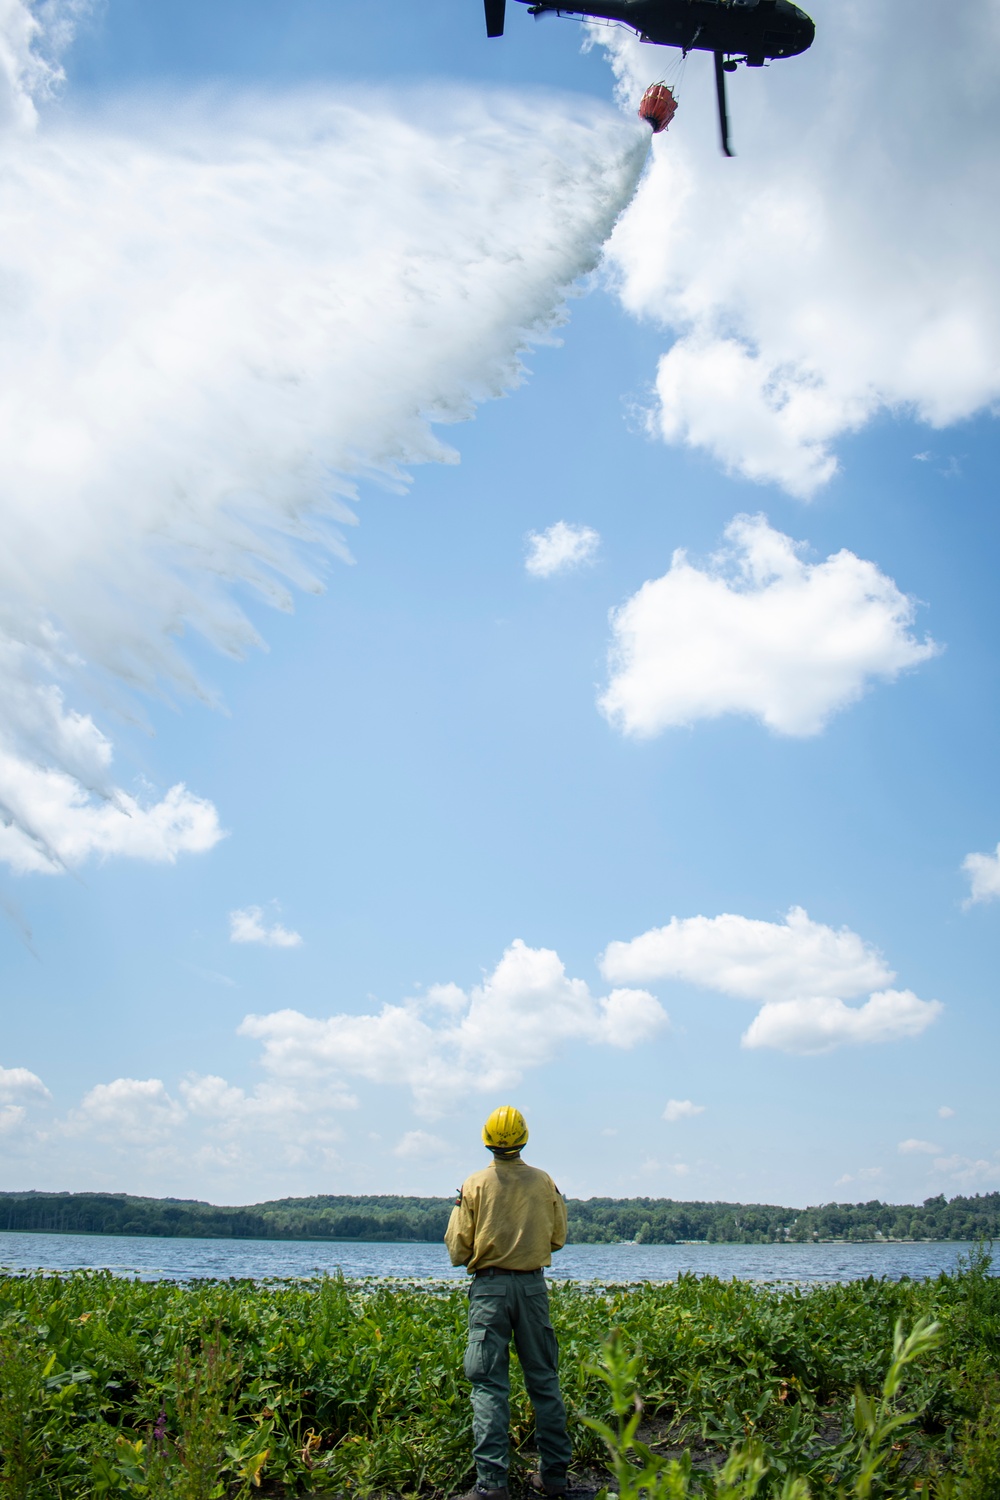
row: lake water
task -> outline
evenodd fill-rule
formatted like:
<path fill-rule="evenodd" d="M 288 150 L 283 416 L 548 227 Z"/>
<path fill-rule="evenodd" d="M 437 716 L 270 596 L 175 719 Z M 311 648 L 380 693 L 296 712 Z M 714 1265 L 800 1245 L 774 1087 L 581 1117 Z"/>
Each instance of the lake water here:
<path fill-rule="evenodd" d="M 435 1278 L 465 1277 L 463 1268 L 451 1268 L 443 1245 L 419 1243 L 265 1241 L 14 1233 L 0 1233 L 0 1268 L 8 1270 L 45 1269 L 54 1270 L 103 1269 L 148 1280 L 165 1279 L 306 1277 L 341 1270 L 346 1277 Z M 786 1244 L 570 1245 L 556 1255 L 549 1273 L 554 1278 L 611 1283 L 672 1280 L 681 1272 L 767 1282 L 840 1282 L 867 1276 L 922 1279 L 955 1269 L 959 1256 L 970 1252 L 966 1242 L 898 1244 Z"/>

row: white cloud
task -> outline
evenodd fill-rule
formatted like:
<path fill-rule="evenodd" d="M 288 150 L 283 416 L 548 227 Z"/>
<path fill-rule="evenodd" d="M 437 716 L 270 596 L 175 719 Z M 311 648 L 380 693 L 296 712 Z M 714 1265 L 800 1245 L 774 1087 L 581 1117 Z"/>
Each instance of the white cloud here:
<path fill-rule="evenodd" d="M 244 1114 L 247 1107 L 247 1096 L 242 1088 L 228 1084 L 226 1080 L 217 1075 L 202 1075 L 192 1074 L 181 1082 L 180 1091 L 185 1104 L 191 1113 L 218 1119 L 225 1119 Z"/>
<path fill-rule="evenodd" d="M 40 1078 L 29 1070 L 21 1066 L 9 1068 L 0 1066 L 0 1135 L 7 1136 L 6 1149 L 12 1149 L 16 1140 L 29 1133 L 32 1109 L 51 1100 L 51 1094 Z"/>
<path fill-rule="evenodd" d="M 182 1080 L 175 1099 L 160 1079 L 116 1079 L 95 1086 L 57 1125 L 51 1135 L 61 1165 L 76 1145 L 89 1177 L 97 1159 L 105 1170 L 126 1170 L 131 1181 L 146 1172 L 157 1182 L 178 1181 L 187 1192 L 193 1175 L 205 1176 L 212 1181 L 258 1182 L 260 1172 L 271 1175 L 296 1166 L 329 1166 L 337 1160 L 334 1146 L 343 1136 L 335 1116 L 358 1101 L 334 1088 L 305 1088 L 267 1079 L 249 1092 L 210 1074 L 191 1074 Z M 36 1136 L 36 1153 L 45 1161 L 45 1140 Z"/>
<path fill-rule="evenodd" d="M 50 1099 L 51 1095 L 42 1080 L 34 1073 L 23 1067 L 7 1068 L 0 1066 L 0 1103 L 16 1105 L 25 1100 L 40 1099 Z"/>
<path fill-rule="evenodd" d="M 933 1166 L 936 1171 L 946 1176 L 963 1187 L 1000 1185 L 1000 1151 L 991 1159 L 973 1159 L 957 1154 L 935 1159 Z"/>
<path fill-rule="evenodd" d="M 668 573 L 649 581 L 611 615 L 610 683 L 599 701 L 603 714 L 624 733 L 647 738 L 668 728 L 732 713 L 753 716 L 775 732 L 799 737 L 819 733 L 834 714 L 859 698 L 873 679 L 889 680 L 936 655 L 939 649 L 931 640 L 918 641 L 910 632 L 916 607 L 878 567 L 845 549 L 815 564 L 801 558 L 801 547 L 758 516 L 737 516 L 725 530 L 729 547 L 702 569 L 691 564 L 683 550 L 675 551 Z"/>
<path fill-rule="evenodd" d="M 247 1174 L 259 1162 L 278 1169 L 319 1162 L 332 1165 L 340 1159 L 337 1147 L 344 1135 L 337 1116 L 357 1106 L 357 1099 L 345 1089 L 298 1081 L 292 1085 L 280 1079 L 264 1079 L 250 1093 L 218 1076 L 191 1074 L 179 1085 L 188 1118 L 187 1136 L 210 1169 Z"/>
<path fill-rule="evenodd" d="M 594 997 L 584 981 L 569 978 L 555 951 L 531 948 L 516 939 L 484 982 L 465 993 L 461 1010 L 450 987 L 448 1007 L 441 1008 L 436 995 L 383 1006 L 377 1014 L 341 1014 L 315 1019 L 291 1009 L 245 1018 L 239 1031 L 264 1042 L 263 1063 L 273 1078 L 288 1084 L 298 1081 L 363 1079 L 374 1083 L 409 1087 L 421 1112 L 435 1115 L 469 1092 L 488 1093 L 517 1084 L 528 1069 L 550 1062 L 564 1045 L 579 1041 L 629 1050 L 667 1024 L 660 1002 L 643 990 L 617 989 L 604 998 Z"/>
<path fill-rule="evenodd" d="M 911 992 L 886 989 L 872 993 L 863 1005 L 851 1008 L 843 1001 L 890 982 L 895 975 L 878 952 L 847 927 L 837 930 L 811 920 L 802 908 L 794 907 L 781 924 L 727 914 L 716 917 L 672 918 L 668 926 L 650 930 L 629 942 L 611 942 L 599 962 L 603 976 L 612 981 L 667 979 L 691 983 L 734 997 L 764 1003 L 741 1040 L 746 1048 L 772 1047 L 798 1054 L 818 1054 L 842 1045 L 894 1041 L 917 1036 L 944 1010 L 939 1001 L 922 1001 Z"/>
<path fill-rule="evenodd" d="M 281 1191 L 291 1168 L 326 1169 L 339 1164 L 338 1144 L 344 1137 L 337 1116 L 357 1101 L 336 1088 L 292 1086 L 267 1078 L 249 1092 L 219 1076 L 191 1074 L 182 1079 L 175 1098 L 161 1079 L 118 1078 L 96 1086 L 48 1132 L 21 1132 L 29 1144 L 35 1168 L 46 1165 L 63 1180 L 67 1170 L 86 1184 L 117 1185 L 124 1171 L 132 1185 L 147 1179 L 161 1195 L 166 1184 L 176 1184 L 184 1195 L 190 1195 L 192 1179 L 213 1184 L 215 1189 L 247 1195 L 260 1190 L 262 1177 Z"/>
<path fill-rule="evenodd" d="M 122 1144 L 153 1144 L 168 1136 L 184 1119 L 184 1110 L 168 1093 L 162 1081 L 154 1078 L 142 1080 L 122 1077 L 90 1089 L 68 1121 L 68 1129 L 71 1134 L 93 1133 L 99 1138 Z"/>
<path fill-rule="evenodd" d="M 902 1154 L 917 1154 L 940 1155 L 943 1150 L 940 1146 L 915 1138 L 909 1138 L 898 1143 L 898 1151 Z"/>
<path fill-rule="evenodd" d="M 910 991 L 889 990 L 874 994 L 861 1006 L 851 1007 L 835 997 L 810 998 L 765 1004 L 742 1037 L 741 1045 L 750 1049 L 766 1047 L 804 1055 L 819 1055 L 842 1045 L 862 1045 L 893 1042 L 917 1037 L 943 1012 L 940 1001 L 922 1001 Z"/>
<path fill-rule="evenodd" d="M 775 480 L 794 494 L 808 496 L 836 470 L 836 440 L 888 408 L 940 427 L 993 407 L 1000 395 L 1000 300 L 992 248 L 1000 236 L 997 196 L 982 191 L 993 169 L 1000 114 L 993 62 L 1000 44 L 1000 14 L 993 0 L 972 0 L 956 9 L 924 0 L 814 0 L 817 41 L 806 55 L 773 65 L 765 74 L 741 71 L 730 82 L 737 160 L 725 161 L 718 151 L 709 56 L 695 53 L 689 61 L 682 105 L 668 132 L 654 139 L 651 168 L 612 242 L 622 302 L 635 316 L 658 319 L 671 341 L 659 364 L 650 428 L 669 440 L 704 448 L 727 468 L 755 480 Z M 608 48 L 632 110 L 650 78 L 650 49 L 620 29 L 593 28 L 594 39 Z"/>
<path fill-rule="evenodd" d="M 939 1107 L 937 1113 L 940 1119 L 949 1119 L 954 1117 L 956 1112 L 951 1106 L 943 1105 Z"/>
<path fill-rule="evenodd" d="M 240 599 L 249 593 L 287 610 L 295 589 L 320 590 L 330 555 L 348 556 L 343 534 L 360 479 L 404 486 L 406 465 L 456 459 L 437 433 L 523 379 L 522 352 L 552 335 L 567 287 L 591 268 L 644 163 L 649 134 L 590 101 L 514 97 L 475 89 L 410 97 L 309 93 L 234 101 L 121 100 L 98 119 L 67 112 L 34 131 L 36 104 L 59 73 L 52 56 L 81 4 L 8 1 L 0 10 L 0 276 L 15 289 L 0 336 L 0 440 L 5 458 L 0 567 L 0 807 L 8 824 L 0 852 L 17 870 L 52 869 L 101 854 L 161 859 L 208 847 L 220 836 L 215 810 L 177 785 L 163 797 L 133 797 L 114 784 L 109 740 L 75 703 L 94 694 L 135 718 L 135 690 L 215 697 L 196 677 L 178 642 L 195 633 L 236 658 L 259 641 Z"/>
<path fill-rule="evenodd" d="M 358 1080 L 410 1088 L 423 1114 L 440 1114 L 474 1093 L 489 1093 L 518 1082 L 526 1070 L 546 1064 L 573 1042 L 628 1049 L 652 1037 L 668 1020 L 659 1002 L 645 991 L 620 989 L 596 998 L 583 981 L 568 978 L 556 953 L 514 942 L 484 982 L 466 993 L 454 985 L 432 985 L 422 997 L 371 1015 L 340 1014 L 316 1020 L 290 1010 L 244 1020 L 240 1033 L 263 1040 L 264 1079 L 249 1090 L 214 1074 L 188 1073 L 173 1094 L 161 1079 L 118 1078 L 92 1087 L 44 1140 L 34 1132 L 37 1159 L 65 1164 L 75 1149 L 89 1177 L 96 1159 L 113 1172 L 126 1165 L 133 1181 L 145 1171 L 158 1183 L 178 1180 L 189 1193 L 192 1173 L 217 1183 L 250 1182 L 294 1169 L 341 1166 L 342 1118 L 359 1103 L 350 1086 Z M 0 1070 L 0 1128 L 12 1136 L 25 1124 L 25 1107 L 34 1098 L 48 1097 L 42 1083 L 24 1068 Z M 447 1139 L 411 1129 L 393 1147 L 394 1155 L 413 1162 L 451 1154 Z"/>
<path fill-rule="evenodd" d="M 214 804 L 190 793 L 182 783 L 171 788 L 158 800 L 149 795 L 138 797 L 114 787 L 107 795 L 95 794 L 73 776 L 63 771 L 42 768 L 21 756 L 0 751 L 0 804 L 10 820 L 0 824 L 0 858 L 16 872 L 56 873 L 83 863 L 89 858 L 127 857 L 172 864 L 180 853 L 208 851 L 224 836 Z"/>
<path fill-rule="evenodd" d="M 58 59 L 72 39 L 78 20 L 93 8 L 89 0 L 43 0 L 42 4 L 5 0 L 0 16 L 0 130 L 30 130 L 36 125 L 38 117 L 35 101 L 49 98 L 65 77 Z"/>
<path fill-rule="evenodd" d="M 968 899 L 969 904 L 1000 898 L 1000 842 L 994 854 L 971 853 L 964 859 L 962 867 L 970 879 L 971 893 Z"/>
<path fill-rule="evenodd" d="M 235 943 L 255 943 L 267 946 L 286 948 L 300 946 L 303 938 L 297 931 L 291 930 L 276 921 L 268 925 L 265 920 L 263 910 L 259 905 L 230 911 L 230 940 Z"/>
<path fill-rule="evenodd" d="M 433 1159 L 451 1154 L 454 1148 L 447 1141 L 421 1130 L 414 1130 L 405 1133 L 393 1150 L 393 1154 L 404 1159 Z"/>
<path fill-rule="evenodd" d="M 670 1123 L 674 1123 L 680 1120 L 694 1117 L 704 1112 L 705 1106 L 696 1104 L 689 1100 L 681 1100 L 669 1099 L 663 1112 L 663 1119 Z"/>
<path fill-rule="evenodd" d="M 526 571 L 533 576 L 544 578 L 578 568 L 594 559 L 600 543 L 599 534 L 590 527 L 558 521 L 541 533 L 530 532 L 527 539 Z"/>
<path fill-rule="evenodd" d="M 627 983 L 665 978 L 695 983 L 741 999 L 778 1001 L 808 995 L 851 997 L 892 980 L 895 976 L 880 953 L 847 927 L 836 929 L 811 920 L 803 907 L 792 907 L 781 924 L 726 913 L 716 917 L 673 918 L 665 927 L 650 930 L 629 942 L 611 942 L 600 960 L 601 973 L 610 981 Z"/>

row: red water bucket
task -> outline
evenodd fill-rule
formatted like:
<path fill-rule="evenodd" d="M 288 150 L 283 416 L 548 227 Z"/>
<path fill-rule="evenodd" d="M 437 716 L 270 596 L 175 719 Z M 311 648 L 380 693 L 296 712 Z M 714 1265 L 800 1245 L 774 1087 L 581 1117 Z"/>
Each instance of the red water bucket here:
<path fill-rule="evenodd" d="M 666 129 L 677 111 L 677 102 L 670 88 L 663 81 L 651 85 L 644 93 L 638 112 L 639 116 L 651 125 L 653 133 L 659 133 Z"/>

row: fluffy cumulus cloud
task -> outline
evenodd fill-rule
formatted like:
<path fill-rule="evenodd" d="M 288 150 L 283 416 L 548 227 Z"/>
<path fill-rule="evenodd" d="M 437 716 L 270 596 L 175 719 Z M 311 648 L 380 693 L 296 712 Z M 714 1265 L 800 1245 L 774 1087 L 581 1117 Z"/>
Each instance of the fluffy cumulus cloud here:
<path fill-rule="evenodd" d="M 256 1162 L 279 1168 L 294 1167 L 306 1162 L 331 1167 L 339 1162 L 338 1144 L 344 1136 L 337 1115 L 355 1107 L 357 1101 L 351 1093 L 339 1088 L 288 1086 L 280 1080 L 266 1079 L 250 1091 L 228 1083 L 222 1076 L 191 1074 L 180 1083 L 179 1095 L 186 1112 L 187 1135 L 193 1143 L 197 1165 L 212 1173 L 246 1172 Z"/>
<path fill-rule="evenodd" d="M 610 943 L 601 960 L 602 974 L 613 983 L 666 979 L 690 983 L 762 1006 L 741 1040 L 746 1048 L 768 1047 L 799 1054 L 825 1053 L 841 1045 L 897 1041 L 920 1035 L 943 1010 L 939 1001 L 923 1001 L 911 992 L 884 988 L 895 976 L 880 953 L 848 928 L 837 929 L 812 921 L 802 908 L 791 908 L 784 922 L 774 923 L 726 913 L 716 917 L 672 918 L 667 926 L 651 930 L 630 941 Z M 845 1001 L 872 991 L 862 1005 L 847 1005 Z"/>
<path fill-rule="evenodd" d="M 695 1117 L 704 1112 L 705 1106 L 696 1104 L 689 1100 L 683 1100 L 669 1099 L 663 1113 L 663 1119 L 669 1123 L 675 1123 L 681 1120 Z"/>
<path fill-rule="evenodd" d="M 91 119 L 64 110 L 56 124 L 37 103 L 58 73 L 52 54 L 73 20 L 74 0 L 37 7 L 10 0 L 0 12 L 0 277 L 9 292 L 0 344 L 0 434 L 4 455 L 0 568 L 0 855 L 18 870 L 59 869 L 97 854 L 159 859 L 208 848 L 222 835 L 214 809 L 179 784 L 169 789 L 122 787 L 113 774 L 110 742 L 86 708 L 90 700 L 136 715 L 135 690 L 212 696 L 187 663 L 179 639 L 195 632 L 234 657 L 258 641 L 238 594 L 288 609 L 294 589 L 320 589 L 329 557 L 348 556 L 344 535 L 359 479 L 403 485 L 408 465 L 456 458 L 439 431 L 521 380 L 523 350 L 550 335 L 569 285 L 591 269 L 642 168 L 648 144 L 644 131 L 595 104 L 461 92 L 406 99 L 313 94 L 213 103 L 162 99 L 144 115 L 135 99 Z"/>
<path fill-rule="evenodd" d="M 758 517 L 739 516 L 726 528 L 727 548 L 700 569 L 679 549 L 666 575 L 647 582 L 613 614 L 609 683 L 599 703 L 603 713 L 624 733 L 647 738 L 671 727 L 732 713 L 752 716 L 777 733 L 802 737 L 820 732 L 833 714 L 859 698 L 872 680 L 890 680 L 936 654 L 935 644 L 910 633 L 916 606 L 877 566 L 845 549 L 817 563 L 806 562 L 802 547 Z"/>
<path fill-rule="evenodd" d="M 46 1086 L 36 1074 L 21 1066 L 7 1068 L 0 1065 L 0 1135 L 9 1137 L 26 1123 L 30 1107 L 49 1100 L 51 1096 Z"/>
<path fill-rule="evenodd" d="M 840 1046 L 893 1042 L 920 1036 L 944 1009 L 939 1001 L 922 1001 L 911 990 L 889 990 L 873 994 L 861 1006 L 848 1006 L 839 998 L 815 997 L 765 1004 L 743 1036 L 742 1045 L 748 1048 L 773 1048 L 787 1052 L 811 1055 L 827 1052 Z"/>
<path fill-rule="evenodd" d="M 993 407 L 1000 395 L 1000 297 L 992 252 L 1000 233 L 998 197 L 982 189 L 992 176 L 1000 117 L 993 63 L 1000 45 L 1000 12 L 994 0 L 969 0 L 959 7 L 943 7 L 930 0 L 813 0 L 818 40 L 809 52 L 758 73 L 742 69 L 729 82 L 737 159 L 725 161 L 718 150 L 709 57 L 696 53 L 689 61 L 678 114 L 667 132 L 655 139 L 652 168 L 613 243 L 621 299 L 630 312 L 662 323 L 669 343 L 659 363 L 650 427 L 666 439 L 704 448 L 728 469 L 756 480 L 773 480 L 800 497 L 813 493 L 836 470 L 835 441 L 886 409 L 911 413 L 937 428 Z M 651 50 L 621 30 L 594 27 L 594 40 L 608 48 L 630 110 L 652 76 Z"/>
<path fill-rule="evenodd" d="M 900 1154 L 924 1154 L 934 1156 L 941 1156 L 942 1148 L 938 1145 L 916 1138 L 909 1138 L 899 1143 L 897 1148 Z"/>
<path fill-rule="evenodd" d="M 342 1013 L 315 1019 L 292 1009 L 245 1019 L 239 1032 L 262 1043 L 263 1077 L 252 1087 L 242 1087 L 215 1073 L 190 1072 L 174 1086 L 159 1078 L 118 1077 L 92 1086 L 76 1106 L 44 1125 L 30 1118 L 30 1107 L 48 1105 L 49 1093 L 39 1078 L 23 1067 L 0 1068 L 0 1130 L 4 1137 L 4 1161 L 30 1162 L 35 1181 L 40 1175 L 118 1189 L 122 1175 L 161 1194 L 169 1183 L 190 1194 L 192 1179 L 212 1185 L 210 1191 L 259 1196 L 263 1180 L 286 1192 L 289 1174 L 301 1170 L 306 1185 L 316 1172 L 350 1167 L 343 1120 L 358 1119 L 355 1086 L 362 1082 L 410 1091 L 419 1113 L 439 1116 L 477 1096 L 516 1085 L 526 1072 L 553 1060 L 576 1042 L 626 1051 L 652 1038 L 668 1024 L 661 1003 L 645 990 L 619 988 L 595 997 L 583 981 L 569 977 L 555 952 L 514 941 L 491 974 L 468 992 L 455 984 L 431 985 L 417 998 L 367 1014 Z M 455 1145 L 425 1129 L 409 1129 L 377 1150 L 387 1162 L 415 1164 L 449 1159 Z"/>
<path fill-rule="evenodd" d="M 556 574 L 574 570 L 593 560 L 600 545 L 600 535 L 593 529 L 583 525 L 573 525 L 563 521 L 558 521 L 541 533 L 528 533 L 525 568 L 530 575 L 541 578 L 547 578 Z"/>
<path fill-rule="evenodd" d="M 988 901 L 1000 898 L 1000 843 L 993 854 L 971 853 L 964 859 L 962 868 L 969 877 L 970 889 L 969 904 Z"/>
<path fill-rule="evenodd" d="M 628 1050 L 654 1035 L 668 1020 L 659 1002 L 645 990 L 619 987 L 604 997 L 594 997 L 584 981 L 568 977 L 558 955 L 550 949 L 533 949 L 516 939 L 484 982 L 466 992 L 453 985 L 432 988 L 421 998 L 384 1006 L 376 1013 L 311 1017 L 290 1009 L 244 1019 L 240 1031 L 264 1043 L 262 1062 L 272 1078 L 285 1084 L 354 1079 L 410 1089 L 420 1112 L 435 1115 L 470 1092 L 489 1093 L 516 1085 L 527 1070 L 549 1063 L 565 1045 L 578 1041 Z"/>
<path fill-rule="evenodd" d="M 782 1001 L 806 994 L 843 997 L 872 989 L 894 978 L 881 953 L 848 928 L 835 929 L 811 920 L 804 908 L 794 907 L 780 924 L 727 913 L 716 917 L 672 918 L 667 926 L 651 930 L 630 941 L 610 943 L 601 960 L 601 972 L 611 981 L 632 982 L 666 978 L 694 983 L 740 999 Z"/>
<path fill-rule="evenodd" d="M 184 1112 L 180 1104 L 170 1096 L 162 1080 L 154 1078 L 140 1080 L 123 1077 L 108 1083 L 99 1084 L 89 1090 L 68 1123 L 69 1133 L 89 1134 L 112 1143 L 145 1144 L 157 1142 L 170 1135 L 183 1118 Z"/>
<path fill-rule="evenodd" d="M 47 1088 L 38 1076 L 24 1067 L 16 1067 L 8 1068 L 0 1066 L 0 1103 L 17 1102 L 26 1099 L 47 1099 L 51 1097 Z"/>
<path fill-rule="evenodd" d="M 298 932 L 287 928 L 277 921 L 268 922 L 261 906 L 251 906 L 233 911 L 229 914 L 230 930 L 230 940 L 235 943 L 287 948 L 301 946 L 302 938 Z"/>
<path fill-rule="evenodd" d="M 254 1193 L 264 1173 L 280 1184 L 286 1171 L 304 1164 L 325 1169 L 339 1164 L 338 1144 L 343 1134 L 337 1118 L 357 1103 L 353 1096 L 334 1088 L 291 1087 L 267 1078 L 248 1091 L 217 1075 L 190 1073 L 171 1089 L 162 1079 L 119 1077 L 90 1088 L 79 1103 L 42 1130 L 25 1121 L 13 1144 L 35 1173 L 47 1173 L 62 1183 L 67 1173 L 86 1183 L 118 1187 L 124 1173 L 131 1184 L 145 1179 L 157 1193 L 172 1182 L 189 1193 L 192 1177 L 223 1187 L 240 1183 L 243 1194 Z M 0 1103 L 0 1130 L 5 1123 Z"/>

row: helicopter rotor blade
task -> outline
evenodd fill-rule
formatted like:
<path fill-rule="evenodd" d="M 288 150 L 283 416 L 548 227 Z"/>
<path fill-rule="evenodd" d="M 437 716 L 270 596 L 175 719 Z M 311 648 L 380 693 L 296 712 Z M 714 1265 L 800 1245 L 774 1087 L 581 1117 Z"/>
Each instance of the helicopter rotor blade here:
<path fill-rule="evenodd" d="M 721 51 L 714 51 L 714 58 L 716 90 L 722 151 L 727 158 L 734 155 L 730 142 L 725 80 L 724 55 Z"/>
<path fill-rule="evenodd" d="M 505 11 L 505 0 L 484 0 L 487 37 L 501 37 L 504 31 Z"/>

